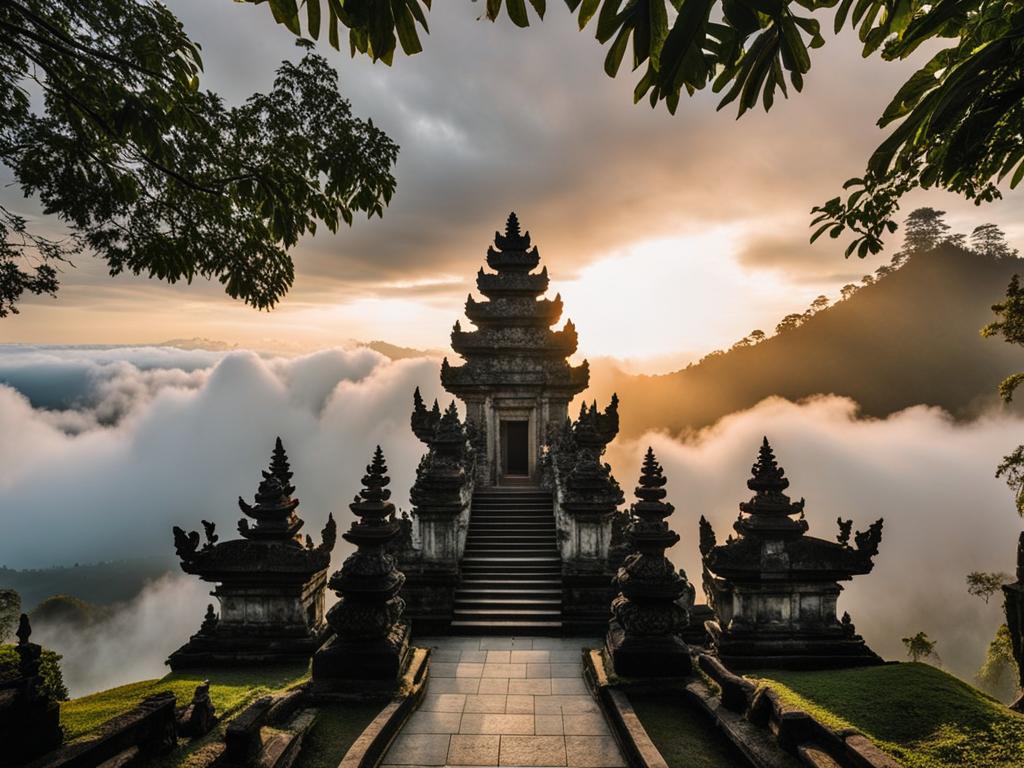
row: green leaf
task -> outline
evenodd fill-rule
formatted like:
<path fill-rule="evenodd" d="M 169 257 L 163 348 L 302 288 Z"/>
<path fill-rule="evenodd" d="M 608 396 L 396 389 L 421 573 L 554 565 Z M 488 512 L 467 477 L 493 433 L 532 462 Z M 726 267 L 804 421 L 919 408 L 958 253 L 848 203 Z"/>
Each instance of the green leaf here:
<path fill-rule="evenodd" d="M 620 31 L 613 44 L 609 49 L 604 62 L 604 67 L 606 74 L 611 77 L 615 77 L 621 64 L 628 42 L 630 29 L 624 26 Z"/>
<path fill-rule="evenodd" d="M 423 51 L 415 26 L 415 18 L 407 4 L 407 0 L 392 0 L 395 13 L 396 30 L 403 52 L 409 56 Z"/>
<path fill-rule="evenodd" d="M 649 16 L 649 36 L 650 42 L 648 55 L 653 65 L 657 68 L 658 58 L 668 32 L 668 21 L 666 8 L 663 0 L 648 0 Z"/>
<path fill-rule="evenodd" d="M 759 29 L 761 25 L 756 12 L 748 5 L 740 0 L 723 0 L 722 6 L 725 19 L 741 36 L 746 37 Z"/>
<path fill-rule="evenodd" d="M 529 20 L 524 0 L 505 0 L 508 16 L 516 25 L 522 28 L 529 26 Z"/>
<path fill-rule="evenodd" d="M 603 0 L 598 18 L 596 33 L 597 38 L 602 44 L 611 39 L 622 24 L 622 19 L 619 14 L 619 8 L 624 0 Z"/>
<path fill-rule="evenodd" d="M 301 29 L 298 17 L 298 9 L 296 4 L 296 0 L 268 0 L 271 10 L 276 22 L 283 25 L 291 32 L 296 35 L 301 35 Z"/>
<path fill-rule="evenodd" d="M 582 30 L 589 22 L 598 9 L 601 0 L 583 0 L 580 6 L 578 21 L 579 29 Z"/>
<path fill-rule="evenodd" d="M 305 0 L 307 13 L 307 27 L 309 36 L 314 40 L 319 38 L 321 19 L 320 10 L 320 0 Z"/>

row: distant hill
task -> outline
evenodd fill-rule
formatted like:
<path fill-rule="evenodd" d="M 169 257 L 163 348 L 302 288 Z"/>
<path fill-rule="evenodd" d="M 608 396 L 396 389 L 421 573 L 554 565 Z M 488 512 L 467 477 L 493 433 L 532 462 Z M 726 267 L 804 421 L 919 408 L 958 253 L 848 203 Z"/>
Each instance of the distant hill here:
<path fill-rule="evenodd" d="M 30 612 L 53 595 L 68 595 L 93 604 L 104 605 L 129 600 L 139 593 L 147 582 L 158 578 L 169 571 L 178 572 L 178 563 L 172 552 L 159 556 L 134 558 L 116 561 L 35 569 L 16 570 L 0 566 L 0 588 L 14 589 L 21 597 L 23 610 Z"/>
<path fill-rule="evenodd" d="M 359 346 L 364 346 L 377 352 L 393 360 L 397 360 L 422 357 L 443 357 L 445 353 L 441 350 L 412 348 L 395 345 L 381 340 L 376 340 L 365 343 L 359 341 Z"/>
<path fill-rule="evenodd" d="M 847 396 L 860 403 L 864 415 L 880 417 L 917 404 L 939 405 L 958 418 L 969 418 L 997 400 L 997 385 L 1007 374 L 1024 369 L 1024 351 L 999 339 L 982 339 L 978 330 L 993 319 L 991 305 L 1001 299 L 1013 274 L 1024 273 L 1024 259 L 993 259 L 947 244 L 933 251 L 914 255 L 899 269 L 808 319 L 805 323 L 752 346 L 733 349 L 676 372 L 658 376 L 636 376 L 617 372 L 604 376 L 588 395 L 604 400 L 614 391 L 619 393 L 622 435 L 636 435 L 648 429 L 667 429 L 672 432 L 704 427 L 735 411 L 745 409 L 772 395 L 798 400 L 821 393 Z"/>

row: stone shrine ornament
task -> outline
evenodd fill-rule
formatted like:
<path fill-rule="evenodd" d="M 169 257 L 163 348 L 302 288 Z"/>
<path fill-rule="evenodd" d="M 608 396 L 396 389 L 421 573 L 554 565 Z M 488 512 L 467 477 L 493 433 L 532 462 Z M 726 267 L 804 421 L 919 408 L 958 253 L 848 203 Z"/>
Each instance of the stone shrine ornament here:
<path fill-rule="evenodd" d="M 400 533 L 400 525 L 390 500 L 389 479 L 383 451 L 378 445 L 362 480 L 363 488 L 348 507 L 357 518 L 342 538 L 356 546 L 356 550 L 331 577 L 329 585 L 339 596 L 339 601 L 327 612 L 327 621 L 335 635 L 314 655 L 312 670 L 314 690 L 318 692 L 356 692 L 364 687 L 385 688 L 395 685 L 404 671 L 410 657 L 409 626 L 401 620 L 406 602 L 398 595 L 405 581 L 404 575 L 397 569 L 395 557 L 387 552 L 387 547 Z"/>
<path fill-rule="evenodd" d="M 790 484 L 765 437 L 747 485 L 755 496 L 740 505 L 740 514 L 733 527 L 738 536 L 718 546 L 712 526 L 702 517 L 699 525 L 704 585 L 716 617 L 706 622 L 714 649 L 731 670 L 764 667 L 807 669 L 835 668 L 879 664 L 883 662 L 857 635 L 848 615 L 839 620 L 835 604 L 842 589 L 839 583 L 870 572 L 881 541 L 882 519 L 854 534 L 855 548 L 849 545 L 852 522 L 839 520 L 839 533 L 835 542 L 808 536 L 803 501 L 794 502 L 784 493 Z"/>
<path fill-rule="evenodd" d="M 173 670 L 212 666 L 255 665 L 278 662 L 291 663 L 308 661 L 323 641 L 327 628 L 324 618 L 324 595 L 331 552 L 335 544 L 336 525 L 330 514 L 322 533 L 322 544 L 315 546 L 308 536 L 304 540 L 299 533 L 305 523 L 296 512 L 298 505 L 289 462 L 282 441 L 277 438 L 268 470 L 264 471 L 252 505 L 239 497 L 238 505 L 245 516 L 237 523 L 241 539 L 221 541 L 212 522 L 202 521 L 206 541 L 200 546 L 200 533 L 173 528 L 176 549 L 183 570 L 217 585 L 213 592 L 220 606 L 219 615 L 210 604 L 198 632 L 167 661 Z"/>
<path fill-rule="evenodd" d="M 635 493 L 638 500 L 629 508 L 632 520 L 625 535 L 635 552 L 626 557 L 615 578 L 619 593 L 611 603 L 612 616 L 606 640 L 606 650 L 618 675 L 629 677 L 683 676 L 692 670 L 688 645 L 678 636 L 688 625 L 688 606 L 693 604 L 694 590 L 681 571 L 677 572 L 672 562 L 665 557 L 665 552 L 680 540 L 679 535 L 669 528 L 667 520 L 675 508 L 665 501 L 667 481 L 652 449 L 648 447 Z"/>

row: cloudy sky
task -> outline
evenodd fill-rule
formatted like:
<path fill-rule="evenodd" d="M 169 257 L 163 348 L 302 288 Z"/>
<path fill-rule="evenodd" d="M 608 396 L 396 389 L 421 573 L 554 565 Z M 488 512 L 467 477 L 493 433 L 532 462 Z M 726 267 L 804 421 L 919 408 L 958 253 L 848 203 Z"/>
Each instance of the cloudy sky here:
<path fill-rule="evenodd" d="M 26 300 L 21 315 L 0 322 L 0 341 L 137 343 L 202 336 L 250 345 L 281 338 L 312 348 L 350 339 L 379 339 L 424 348 L 443 348 L 494 230 L 514 208 L 531 232 L 581 334 L 581 354 L 680 359 L 730 343 L 755 327 L 770 329 L 781 316 L 877 267 L 884 257 L 866 263 L 845 261 L 835 242 L 807 245 L 809 208 L 839 192 L 842 181 L 861 172 L 865 158 L 882 137 L 873 121 L 913 66 L 861 60 L 852 34 L 830 39 L 817 56 L 804 93 L 736 122 L 732 109 L 715 112 L 716 96 L 705 93 L 682 103 L 677 116 L 632 103 L 633 75 L 610 80 L 601 69 L 604 52 L 589 32 L 581 34 L 562 3 L 552 3 L 547 20 L 526 30 L 479 19 L 480 3 L 448 0 L 434 4 L 424 53 L 388 67 L 320 48 L 341 73 L 341 88 L 360 116 L 371 117 L 399 143 L 398 194 L 383 220 L 361 221 L 351 230 L 306 240 L 294 251 L 298 274 L 294 288 L 278 310 L 262 314 L 226 297 L 217 285 L 170 286 L 134 277 L 108 278 L 99 262 L 87 258 L 65 276 L 60 297 Z M 286 30 L 273 24 L 266 7 L 211 0 L 171 0 L 189 33 L 203 45 L 207 86 L 234 102 L 269 86 L 275 66 L 297 53 Z M 924 203 L 944 208 L 955 228 L 967 231 L 980 222 L 996 221 L 1020 244 L 1024 226 L 1019 194 L 981 210 L 946 193 L 927 193 L 906 200 L 905 211 Z M 10 187 L 1 192 L 5 206 L 32 212 Z"/>

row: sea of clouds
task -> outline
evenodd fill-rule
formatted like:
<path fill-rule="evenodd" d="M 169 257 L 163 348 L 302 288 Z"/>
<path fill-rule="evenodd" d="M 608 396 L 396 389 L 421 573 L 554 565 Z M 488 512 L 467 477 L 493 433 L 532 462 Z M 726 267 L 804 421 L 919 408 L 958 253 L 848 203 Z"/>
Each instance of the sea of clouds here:
<path fill-rule="evenodd" d="M 374 445 L 381 444 L 389 462 L 394 501 L 404 508 L 422 448 L 409 429 L 412 392 L 419 385 L 426 399 L 442 398 L 436 358 L 393 361 L 373 351 L 333 349 L 293 358 L 155 347 L 36 347 L 13 345 L 0 352 L 0 510 L 0 564 L 18 568 L 164 554 L 172 549 L 171 525 L 200 529 L 199 520 L 214 520 L 223 539 L 234 535 L 238 496 L 252 497 L 278 434 L 289 451 L 307 532 L 316 537 L 330 511 L 345 525 L 347 509 Z M 882 420 L 858 419 L 856 404 L 842 397 L 821 397 L 798 405 L 774 398 L 684 438 L 659 433 L 613 443 L 607 456 L 629 499 L 643 452 L 650 443 L 665 466 L 675 513 L 671 523 L 683 538 L 669 555 L 698 585 L 697 519 L 705 514 L 723 541 L 730 531 L 761 436 L 767 433 L 792 481 L 791 495 L 806 497 L 811 534 L 830 539 L 837 533 L 835 517 L 854 518 L 856 530 L 883 516 L 886 525 L 875 571 L 850 583 L 839 601 L 872 646 L 889 659 L 904 657 L 900 638 L 923 630 L 936 639 L 945 667 L 970 679 L 1000 621 L 1000 598 L 988 604 L 966 594 L 965 574 L 972 570 L 1013 571 L 1019 522 L 1006 487 L 992 476 L 998 460 L 1024 438 L 1021 419 L 1000 413 L 959 425 L 938 409 L 915 407 Z M 38 638 L 63 654 L 74 695 L 163 672 L 163 659 L 198 626 L 210 587 L 179 573 L 154 582 L 105 622 L 72 639 L 59 628 L 38 628 Z M 339 565 L 350 546 L 339 539 L 333 563 Z"/>

